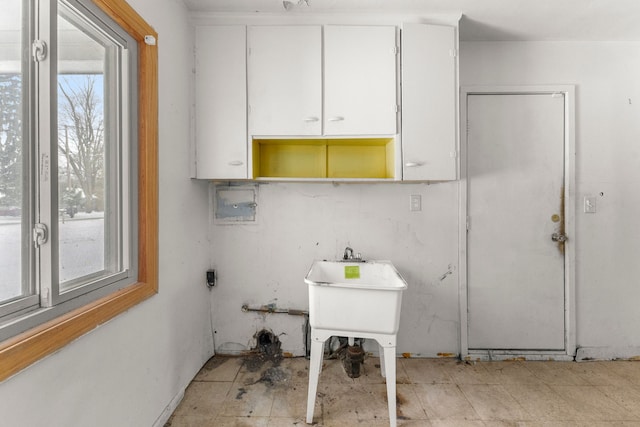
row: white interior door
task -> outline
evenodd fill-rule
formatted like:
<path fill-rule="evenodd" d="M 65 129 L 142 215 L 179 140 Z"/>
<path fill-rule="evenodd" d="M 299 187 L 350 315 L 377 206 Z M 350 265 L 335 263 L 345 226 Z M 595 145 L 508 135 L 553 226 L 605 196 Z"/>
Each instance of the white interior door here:
<path fill-rule="evenodd" d="M 467 160 L 469 228 L 467 238 L 468 262 L 467 266 L 468 288 L 468 349 L 473 350 L 565 350 L 565 250 L 565 244 L 554 233 L 564 236 L 564 202 L 565 102 L 563 94 L 532 94 L 468 94 L 467 99 Z"/>

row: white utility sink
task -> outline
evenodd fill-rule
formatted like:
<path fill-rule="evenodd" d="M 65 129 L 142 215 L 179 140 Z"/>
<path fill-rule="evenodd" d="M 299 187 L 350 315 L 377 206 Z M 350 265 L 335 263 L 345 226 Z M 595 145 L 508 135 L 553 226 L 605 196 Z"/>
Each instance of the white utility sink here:
<path fill-rule="evenodd" d="M 407 284 L 390 261 L 347 262 L 343 261 L 319 261 L 314 261 L 305 279 L 309 287 L 309 305 L 310 324 L 312 328 L 323 329 L 388 334 L 395 334 L 398 328 L 403 290 L 407 288 Z"/>
<path fill-rule="evenodd" d="M 386 377 L 387 398 L 389 413 L 389 423 L 391 427 L 396 427 L 397 421 L 396 394 L 396 335 L 398 330 L 403 290 L 407 288 L 407 284 L 390 261 L 370 261 L 362 262 L 340 261 L 314 261 L 305 279 L 309 289 L 309 318 L 311 329 L 311 350 L 306 423 L 312 424 L 318 382 L 322 365 L 324 343 L 330 336 L 345 336 L 351 339 L 357 337 L 376 340 L 379 344 L 380 366 L 382 375 Z"/>

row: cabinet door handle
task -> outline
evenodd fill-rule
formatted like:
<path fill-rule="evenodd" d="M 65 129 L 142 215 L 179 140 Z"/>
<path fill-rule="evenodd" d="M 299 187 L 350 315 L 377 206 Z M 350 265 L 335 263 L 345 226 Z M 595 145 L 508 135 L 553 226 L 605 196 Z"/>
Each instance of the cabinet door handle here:
<path fill-rule="evenodd" d="M 328 118 L 329 123 L 330 122 L 334 122 L 343 121 L 345 120 L 344 117 L 340 116 L 334 116 L 336 117 L 332 117 Z"/>
<path fill-rule="evenodd" d="M 233 166 L 239 166 L 243 165 L 243 162 L 241 161 L 235 160 L 237 161 L 232 161 L 228 163 L 228 165 Z"/>
<path fill-rule="evenodd" d="M 405 162 L 405 167 L 418 167 L 423 165 L 423 163 L 419 162 L 407 162 L 406 164 Z"/>
<path fill-rule="evenodd" d="M 319 118 L 317 117 L 307 117 L 303 120 L 306 122 L 315 122 L 319 121 Z"/>

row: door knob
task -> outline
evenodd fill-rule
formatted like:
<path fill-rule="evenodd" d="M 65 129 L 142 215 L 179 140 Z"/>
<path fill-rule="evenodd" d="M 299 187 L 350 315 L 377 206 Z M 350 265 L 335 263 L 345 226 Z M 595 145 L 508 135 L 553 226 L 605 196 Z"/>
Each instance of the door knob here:
<path fill-rule="evenodd" d="M 551 237 L 552 241 L 557 242 L 563 243 L 567 241 L 567 236 L 563 234 L 559 233 L 553 233 Z"/>

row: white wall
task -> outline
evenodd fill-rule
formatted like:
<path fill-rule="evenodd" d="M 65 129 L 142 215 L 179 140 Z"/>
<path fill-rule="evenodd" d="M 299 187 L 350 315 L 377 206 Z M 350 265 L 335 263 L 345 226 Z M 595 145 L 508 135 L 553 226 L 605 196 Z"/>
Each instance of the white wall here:
<path fill-rule="evenodd" d="M 159 151 L 160 155 L 159 234 L 159 294 L 84 336 L 57 352 L 0 384 L 0 424 L 19 426 L 152 426 L 175 397 L 179 395 L 213 351 L 209 313 L 208 290 L 204 284 L 204 272 L 209 266 L 207 231 L 208 224 L 207 184 L 189 180 L 188 142 L 190 129 L 192 54 L 192 36 L 184 7 L 179 0 L 129 0 L 130 4 L 159 32 Z"/>
<path fill-rule="evenodd" d="M 640 354 L 640 313 L 638 309 L 640 265 L 636 258 L 640 252 L 640 196 L 638 192 L 640 178 L 640 43 L 584 42 L 464 42 L 461 47 L 461 85 L 495 85 L 576 84 L 576 204 L 576 236 L 572 236 L 576 243 L 576 287 L 577 341 L 580 357 L 628 357 Z M 597 196 L 597 214 L 584 214 L 582 204 L 584 196 Z"/>
<path fill-rule="evenodd" d="M 404 296 L 398 343 L 398 352 L 409 352 L 416 356 L 435 356 L 439 353 L 459 353 L 458 270 L 458 182 L 427 185 L 394 183 L 360 184 L 302 183 L 273 183 L 259 185 L 258 225 L 214 225 L 212 229 L 212 261 L 218 272 L 218 285 L 212 292 L 216 352 L 233 353 L 253 347 L 255 333 L 265 327 L 281 337 L 283 351 L 298 355 L 304 354 L 302 318 L 280 314 L 241 313 L 241 305 L 259 306 L 273 303 L 280 308 L 308 309 L 307 285 L 302 281 L 314 259 L 336 259 L 342 256 L 345 247 L 350 246 L 366 259 L 390 259 L 409 284 Z M 409 212 L 409 197 L 412 193 L 422 195 L 422 212 Z"/>

